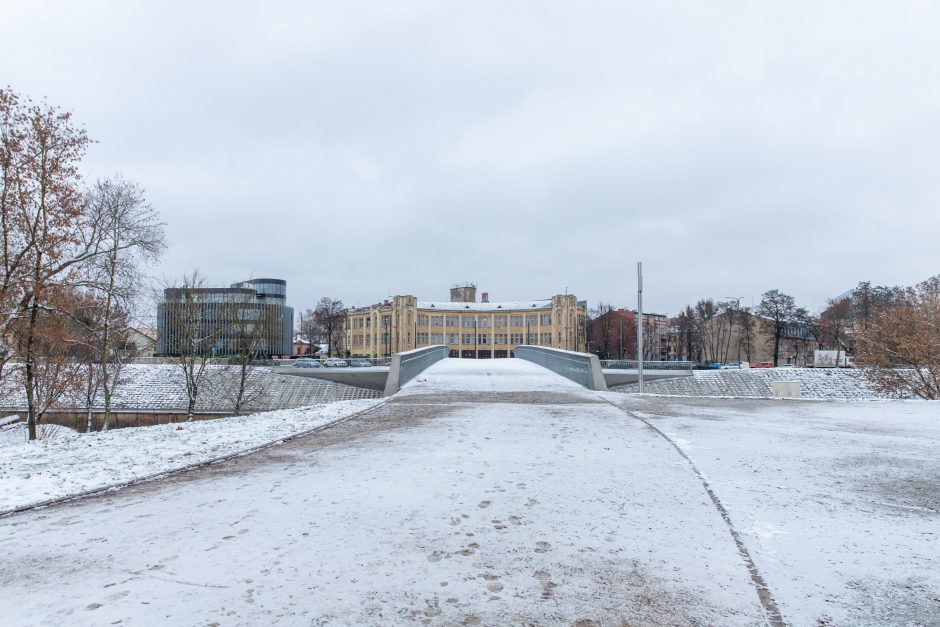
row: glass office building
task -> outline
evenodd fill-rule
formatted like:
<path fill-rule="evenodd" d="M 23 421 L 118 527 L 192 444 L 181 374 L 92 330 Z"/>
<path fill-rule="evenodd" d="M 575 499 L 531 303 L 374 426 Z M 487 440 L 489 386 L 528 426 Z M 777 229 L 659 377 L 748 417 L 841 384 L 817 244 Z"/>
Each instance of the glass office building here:
<path fill-rule="evenodd" d="M 157 355 L 208 354 L 220 356 L 235 355 L 247 351 L 258 357 L 287 356 L 291 355 L 293 334 L 293 308 L 286 305 L 286 280 L 262 278 L 236 283 L 227 288 L 169 288 L 164 291 L 164 297 L 157 310 Z"/>

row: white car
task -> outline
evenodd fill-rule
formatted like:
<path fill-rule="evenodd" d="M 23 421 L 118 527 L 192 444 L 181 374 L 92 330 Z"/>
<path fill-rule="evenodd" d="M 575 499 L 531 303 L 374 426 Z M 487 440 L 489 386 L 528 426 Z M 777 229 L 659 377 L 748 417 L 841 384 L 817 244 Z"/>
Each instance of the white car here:
<path fill-rule="evenodd" d="M 347 367 L 348 364 L 345 360 L 337 358 L 329 358 L 325 360 L 324 365 L 326 367 Z"/>

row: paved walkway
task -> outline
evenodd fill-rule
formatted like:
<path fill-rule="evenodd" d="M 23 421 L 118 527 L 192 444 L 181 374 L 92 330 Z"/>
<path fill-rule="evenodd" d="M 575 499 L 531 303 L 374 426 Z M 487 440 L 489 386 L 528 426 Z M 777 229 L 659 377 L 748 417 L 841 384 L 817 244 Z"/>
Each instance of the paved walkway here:
<path fill-rule="evenodd" d="M 404 388 L 398 396 L 368 414 L 304 440 L 157 483 L 0 520 L 0 601 L 4 624 L 220 624 L 621 624 L 756 624 L 766 620 L 753 583 L 725 523 L 694 473 L 667 440 L 594 394 L 522 360 L 444 360 Z"/>

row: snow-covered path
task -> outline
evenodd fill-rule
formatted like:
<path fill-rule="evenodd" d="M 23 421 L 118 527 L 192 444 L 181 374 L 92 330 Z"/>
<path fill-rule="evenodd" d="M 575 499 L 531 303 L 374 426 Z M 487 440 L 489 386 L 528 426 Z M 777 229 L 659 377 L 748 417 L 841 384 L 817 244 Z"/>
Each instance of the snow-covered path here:
<path fill-rule="evenodd" d="M 758 598 L 726 526 L 688 465 L 663 438 L 590 392 L 522 360 L 444 360 L 404 388 L 391 402 L 318 435 L 161 482 L 0 520 L 0 600 L 5 624 L 347 624 L 498 624 L 532 622 L 537 624 L 660 623 L 754 624 L 764 621 Z"/>

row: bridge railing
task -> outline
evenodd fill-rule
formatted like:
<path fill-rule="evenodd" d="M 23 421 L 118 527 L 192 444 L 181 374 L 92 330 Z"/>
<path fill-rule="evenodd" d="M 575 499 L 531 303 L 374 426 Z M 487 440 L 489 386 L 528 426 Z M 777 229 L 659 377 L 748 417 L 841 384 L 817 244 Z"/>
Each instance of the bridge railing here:
<path fill-rule="evenodd" d="M 393 357 L 384 393 L 385 396 L 390 396 L 398 392 L 402 386 L 436 362 L 448 357 L 449 351 L 448 346 L 431 346 L 397 354 Z"/>
<path fill-rule="evenodd" d="M 661 370 L 680 371 L 691 371 L 693 368 L 693 362 L 687 361 L 644 361 L 643 366 L 644 370 L 653 371 Z M 629 370 L 636 370 L 638 367 L 638 360 L 600 360 L 601 368 L 606 369 Z"/>
<path fill-rule="evenodd" d="M 518 346 L 514 352 L 515 357 L 530 361 L 546 368 L 562 376 L 593 390 L 607 391 L 607 387 L 598 357 L 592 354 L 575 352 L 546 347 L 530 346 Z"/>

